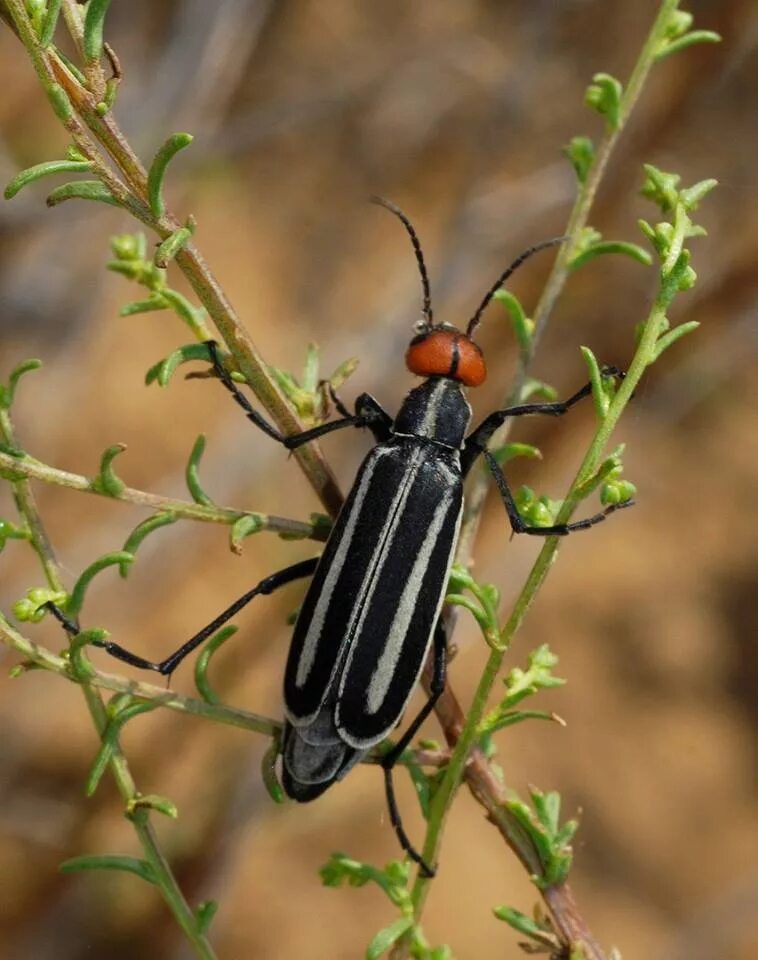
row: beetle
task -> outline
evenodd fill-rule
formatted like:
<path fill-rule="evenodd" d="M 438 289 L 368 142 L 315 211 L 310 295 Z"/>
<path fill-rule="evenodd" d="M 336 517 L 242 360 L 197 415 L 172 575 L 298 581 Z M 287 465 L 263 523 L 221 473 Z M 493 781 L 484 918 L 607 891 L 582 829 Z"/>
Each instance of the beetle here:
<path fill-rule="evenodd" d="M 401 720 L 431 648 L 433 665 L 428 700 L 395 745 L 381 757 L 390 819 L 404 850 L 429 875 L 433 874 L 404 832 L 395 800 L 391 771 L 444 690 L 446 671 L 446 637 L 440 614 L 461 524 L 464 480 L 479 457 L 483 457 L 495 480 L 513 532 L 540 536 L 561 535 L 593 526 L 632 501 L 613 505 L 586 519 L 540 527 L 529 525 L 520 515 L 499 464 L 486 444 L 507 418 L 531 414 L 562 415 L 592 391 L 588 383 L 565 401 L 522 404 L 494 411 L 468 434 L 472 413 L 465 389 L 481 385 L 486 377 L 486 360 L 472 337 L 489 302 L 517 267 L 536 252 L 564 241 L 562 237 L 531 246 L 506 269 L 488 291 L 464 331 L 433 319 L 428 276 L 418 235 L 407 216 L 388 200 L 373 198 L 401 221 L 411 240 L 423 286 L 422 316 L 405 355 L 408 371 L 425 379 L 408 393 L 393 419 L 370 394 L 359 395 L 353 414 L 334 396 L 340 418 L 286 437 L 257 412 L 235 384 L 214 342 L 207 343 L 215 374 L 254 424 L 289 450 L 343 427 L 369 428 L 376 442 L 362 463 L 320 558 L 304 560 L 265 578 L 165 660 L 149 661 L 108 640 L 95 641 L 112 655 L 132 665 L 170 676 L 180 662 L 248 603 L 296 579 L 313 577 L 296 621 L 284 675 L 284 726 L 281 746 L 283 788 L 290 798 L 305 803 L 319 796 L 390 735 Z M 78 632 L 78 626 L 53 608 L 69 633 Z M 614 367 L 604 372 L 622 376 Z"/>

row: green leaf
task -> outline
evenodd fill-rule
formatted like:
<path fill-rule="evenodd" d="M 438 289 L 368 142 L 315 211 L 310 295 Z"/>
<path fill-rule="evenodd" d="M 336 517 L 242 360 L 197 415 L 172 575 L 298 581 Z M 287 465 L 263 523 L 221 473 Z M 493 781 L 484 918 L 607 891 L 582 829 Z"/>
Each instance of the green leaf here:
<path fill-rule="evenodd" d="M 595 149 L 593 141 L 589 138 L 584 136 L 574 136 L 563 150 L 573 166 L 578 182 L 584 184 L 595 159 Z"/>
<path fill-rule="evenodd" d="M 58 866 L 61 873 L 71 873 L 89 870 L 110 870 L 130 872 L 153 884 L 157 884 L 157 879 L 150 863 L 144 860 L 126 856 L 105 855 L 105 856 L 92 855 L 75 857 L 67 860 Z"/>
<path fill-rule="evenodd" d="M 62 0 L 47 0 L 46 9 L 39 35 L 40 45 L 44 48 L 48 47 L 52 42 L 56 27 L 60 11 Z"/>
<path fill-rule="evenodd" d="M 148 312 L 158 311 L 167 309 L 169 305 L 165 298 L 159 293 L 155 293 L 146 299 L 130 302 L 121 307 L 119 311 L 119 316 L 126 317 Z"/>
<path fill-rule="evenodd" d="M 199 504 L 209 506 L 214 506 L 213 501 L 203 490 L 199 480 L 199 464 L 205 449 L 206 440 L 204 435 L 200 434 L 197 438 L 190 454 L 185 472 L 186 483 L 189 491 L 194 501 Z"/>
<path fill-rule="evenodd" d="M 602 420 L 606 417 L 610 404 L 610 398 L 607 393 L 603 382 L 603 378 L 600 366 L 593 352 L 589 347 L 581 346 L 580 351 L 587 365 L 592 389 L 592 396 L 598 418 Z"/>
<path fill-rule="evenodd" d="M 88 586 L 97 574 L 111 566 L 131 563 L 134 559 L 132 555 L 123 551 L 107 554 L 99 558 L 87 567 L 79 577 L 65 604 L 66 613 L 73 618 L 77 617 L 81 611 Z"/>
<path fill-rule="evenodd" d="M 160 268 L 166 268 L 168 264 L 187 243 L 194 233 L 196 224 L 194 218 L 190 218 L 185 226 L 178 229 L 171 234 L 157 247 L 153 262 Z"/>
<path fill-rule="evenodd" d="M 647 266 L 652 265 L 652 258 L 650 254 L 638 245 L 630 242 L 620 241 L 603 241 L 591 245 L 576 255 L 569 263 L 569 270 L 575 271 L 596 257 L 609 254 L 620 254 L 631 258 Z"/>
<path fill-rule="evenodd" d="M 245 538 L 258 532 L 265 527 L 265 515 L 258 513 L 246 513 L 238 518 L 231 527 L 230 532 L 230 546 L 232 551 L 238 555 L 242 553 L 242 542 Z"/>
<path fill-rule="evenodd" d="M 115 458 L 127 449 L 126 444 L 120 443 L 107 448 L 102 455 L 99 473 L 90 484 L 92 490 L 101 494 L 117 498 L 123 491 L 126 485 L 116 474 L 112 465 Z"/>
<path fill-rule="evenodd" d="M 122 549 L 124 553 L 133 556 L 147 535 L 157 529 L 175 522 L 177 518 L 175 514 L 169 511 L 163 511 L 157 513 L 138 524 L 126 540 Z M 123 578 L 127 577 L 130 567 L 129 563 L 120 564 L 120 574 Z"/>
<path fill-rule="evenodd" d="M 48 195 L 46 201 L 47 207 L 53 207 L 69 199 L 81 199 L 101 202 L 120 207 L 120 203 L 107 188 L 99 180 L 72 181 L 57 188 Z"/>
<path fill-rule="evenodd" d="M 669 55 L 680 51 L 692 45 L 704 43 L 717 43 L 721 42 L 722 38 L 718 33 L 708 30 L 696 30 L 683 35 L 677 39 L 665 42 L 657 52 L 655 57 L 656 61 L 660 61 Z"/>
<path fill-rule="evenodd" d="M 207 346 L 203 343 L 194 343 L 180 347 L 167 357 L 159 361 L 148 370 L 145 377 L 146 386 L 157 381 L 160 386 L 166 386 L 176 369 L 182 364 L 191 360 L 200 360 L 211 362 L 211 357 Z"/>
<path fill-rule="evenodd" d="M 87 60 L 96 61 L 101 58 L 103 46 L 103 31 L 105 16 L 111 0 L 90 0 L 85 16 L 84 25 L 84 50 Z"/>
<path fill-rule="evenodd" d="M 5 188 L 4 193 L 5 199 L 9 200 L 16 196 L 26 185 L 44 177 L 64 173 L 82 173 L 91 172 L 92 166 L 90 161 L 55 160 L 41 163 L 28 168 L 22 171 L 11 180 Z"/>
<path fill-rule="evenodd" d="M 274 736 L 269 746 L 262 757 L 261 768 L 262 781 L 269 795 L 275 803 L 282 804 L 286 801 L 286 796 L 277 775 L 276 768 L 276 762 L 280 752 L 280 740 L 279 736 Z"/>
<path fill-rule="evenodd" d="M 529 444 L 517 442 L 509 442 L 500 447 L 490 451 L 499 465 L 502 465 L 510 461 L 519 457 L 524 457 L 530 459 L 542 459 L 541 451 L 536 447 Z"/>
<path fill-rule="evenodd" d="M 95 793 L 104 773 L 118 748 L 118 739 L 124 725 L 136 716 L 153 710 L 159 705 L 154 701 L 140 701 L 128 696 L 114 697 L 108 707 L 109 720 L 101 736 L 101 744 L 85 782 L 85 791 L 87 796 L 91 796 Z"/>
<path fill-rule="evenodd" d="M 127 816 L 132 817 L 142 810 L 154 811 L 159 813 L 172 819 L 178 819 L 178 809 L 175 804 L 171 800 L 164 796 L 155 794 L 140 794 L 129 799 L 127 803 L 126 810 Z"/>
<path fill-rule="evenodd" d="M 620 122 L 620 111 L 623 88 L 621 83 L 610 74 L 601 72 L 593 75 L 593 82 L 587 89 L 585 95 L 585 101 L 587 105 L 596 110 L 604 117 L 608 126 L 612 130 L 617 130 Z"/>
<path fill-rule="evenodd" d="M 399 918 L 391 924 L 378 932 L 373 938 L 366 951 L 366 960 L 377 960 L 395 943 L 409 930 L 413 927 L 414 921 L 412 915 Z"/>
<path fill-rule="evenodd" d="M 662 353 L 682 337 L 695 330 L 701 325 L 696 321 L 690 321 L 677 326 L 662 335 L 657 341 L 655 346 L 654 359 L 658 359 Z"/>
<path fill-rule="evenodd" d="M 517 297 L 508 290 L 500 289 L 493 295 L 493 299 L 503 304 L 508 311 L 520 351 L 524 353 L 529 351 L 534 329 L 533 321 L 527 317 Z"/>
<path fill-rule="evenodd" d="M 165 214 L 165 204 L 162 193 L 164 179 L 168 165 L 177 153 L 189 145 L 193 140 L 193 136 L 187 133 L 177 133 L 170 136 L 157 153 L 150 167 L 148 174 L 148 198 L 151 211 L 156 218 L 160 219 Z"/>
<path fill-rule="evenodd" d="M 536 921 L 515 909 L 507 906 L 501 906 L 493 909 L 495 917 L 506 923 L 518 932 L 530 938 L 551 952 L 553 956 L 558 956 L 561 946 L 559 938 L 544 925 Z"/>
<path fill-rule="evenodd" d="M 0 409 L 9 410 L 14 402 L 16 388 L 21 377 L 27 373 L 42 368 L 42 361 L 37 359 L 28 359 L 18 364 L 10 374 L 8 386 L 0 384 Z"/>
<path fill-rule="evenodd" d="M 551 402 L 557 400 L 558 396 L 558 392 L 555 387 L 543 381 L 538 380 L 534 378 L 527 378 L 519 394 L 519 402 L 524 403 L 536 396 L 543 398 Z"/>
<path fill-rule="evenodd" d="M 232 636 L 236 633 L 238 628 L 233 625 L 226 625 L 219 630 L 207 641 L 195 662 L 194 676 L 196 686 L 201 697 L 208 703 L 215 704 L 220 700 L 211 687 L 207 677 L 207 672 L 211 659 L 217 650 Z"/>
<path fill-rule="evenodd" d="M 214 900 L 200 902 L 194 911 L 199 933 L 205 935 L 208 931 L 211 924 L 219 908 L 219 903 Z"/>

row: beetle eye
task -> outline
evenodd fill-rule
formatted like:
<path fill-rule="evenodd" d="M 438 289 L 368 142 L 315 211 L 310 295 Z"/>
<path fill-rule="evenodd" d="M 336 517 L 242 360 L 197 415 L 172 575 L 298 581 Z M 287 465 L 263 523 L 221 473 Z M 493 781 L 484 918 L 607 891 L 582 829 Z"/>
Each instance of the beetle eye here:
<path fill-rule="evenodd" d="M 416 334 L 419 335 L 429 332 L 430 328 L 428 322 L 423 318 L 416 321 L 413 325 L 413 329 Z"/>

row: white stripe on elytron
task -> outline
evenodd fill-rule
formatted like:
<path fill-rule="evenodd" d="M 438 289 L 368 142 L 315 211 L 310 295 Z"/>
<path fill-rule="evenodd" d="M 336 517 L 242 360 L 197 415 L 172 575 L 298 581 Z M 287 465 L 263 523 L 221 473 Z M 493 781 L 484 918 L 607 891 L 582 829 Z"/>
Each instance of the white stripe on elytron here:
<path fill-rule="evenodd" d="M 414 449 L 408 461 L 407 471 L 400 492 L 400 496 L 396 497 L 388 514 L 389 523 L 385 527 L 381 540 L 376 547 L 376 555 L 380 558 L 371 574 L 363 583 L 360 597 L 356 599 L 353 609 L 353 615 L 348 629 L 351 633 L 360 634 L 369 610 L 374 593 L 393 545 L 395 536 L 400 528 L 408 498 L 417 476 L 421 462 L 427 456 L 427 452 L 423 447 Z M 338 700 L 341 698 L 350 668 L 354 652 L 354 647 L 349 653 L 344 667 L 338 693 Z M 360 612 L 356 623 L 355 611 Z"/>
<path fill-rule="evenodd" d="M 452 501 L 452 491 L 437 506 L 402 593 L 381 655 L 377 663 L 368 688 L 366 708 L 369 714 L 375 714 L 383 703 L 393 678 L 418 600 L 431 556 Z"/>
<path fill-rule="evenodd" d="M 321 638 L 328 609 L 353 539 L 358 518 L 377 464 L 382 457 L 394 453 L 394 449 L 377 447 L 374 452 L 374 459 L 368 466 L 359 486 L 348 521 L 343 531 L 339 546 L 333 558 L 310 622 L 298 663 L 295 681 L 297 687 L 304 686 L 315 661 L 316 651 Z M 407 488 L 411 485 L 406 483 L 406 488 L 400 487 L 387 513 L 387 520 L 378 540 L 377 553 L 381 552 L 387 533 L 387 523 L 391 528 L 398 502 L 407 498 Z M 343 639 L 349 636 L 366 590 L 365 579 L 354 601 L 351 618 L 346 625 Z M 415 479 L 418 456 L 415 452 L 409 462 L 409 480 Z"/>
<path fill-rule="evenodd" d="M 435 430 L 440 403 L 441 398 L 440 393 L 443 397 L 447 387 L 447 381 L 441 378 L 435 385 L 427 403 L 421 427 L 421 435 L 427 437 L 433 437 L 436 431 Z"/>
<path fill-rule="evenodd" d="M 295 682 L 297 687 L 303 687 L 312 668 L 318 643 L 323 627 L 327 610 L 347 555 L 364 500 L 378 461 L 383 451 L 377 448 L 375 456 L 367 465 L 359 487 L 339 545 L 336 551 L 330 568 L 324 580 L 321 592 L 310 622 L 298 663 Z"/>

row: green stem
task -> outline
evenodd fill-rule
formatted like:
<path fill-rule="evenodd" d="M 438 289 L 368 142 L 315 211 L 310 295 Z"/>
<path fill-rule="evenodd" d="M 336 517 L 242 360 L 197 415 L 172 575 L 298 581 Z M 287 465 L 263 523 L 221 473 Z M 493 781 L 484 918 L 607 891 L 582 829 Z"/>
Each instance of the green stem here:
<path fill-rule="evenodd" d="M 546 540 L 519 595 L 509 618 L 500 633 L 498 647 L 491 651 L 444 777 L 431 803 L 423 852 L 424 860 L 429 864 L 437 861 L 445 820 L 463 776 L 489 696 L 500 671 L 504 657 L 549 571 L 558 549 L 561 537 L 551 537 Z M 576 504 L 576 493 L 598 469 L 605 448 L 623 410 L 630 399 L 648 365 L 654 361 L 656 342 L 665 326 L 665 312 L 673 296 L 672 286 L 664 281 L 648 317 L 636 352 L 627 374 L 610 404 L 606 415 L 598 427 L 586 455 L 579 468 L 556 522 L 567 522 Z M 412 897 L 416 922 L 420 922 L 430 880 L 419 873 L 414 883 Z"/>
<path fill-rule="evenodd" d="M 146 809 L 133 818 L 134 828 L 142 847 L 145 858 L 153 867 L 157 883 L 177 922 L 184 932 L 201 960 L 214 960 L 215 955 L 205 935 L 200 932 L 197 921 L 182 893 L 159 846 Z M 56 590 L 63 590 L 63 580 L 49 539 L 46 533 L 27 477 L 16 477 L 11 480 L 16 505 L 30 532 L 31 542 L 42 563 L 49 586 Z M 139 795 L 125 758 L 118 746 L 113 750 L 110 766 L 118 790 L 125 803 L 136 799 Z M 101 738 L 107 726 L 106 710 L 100 694 L 86 677 L 79 682 L 89 711 L 98 734 Z M 14 449 L 18 445 L 8 412 L 3 410 L 0 415 L 0 440 Z M 7 637 L 15 633 L 4 618 L 0 618 L 0 634 Z M 44 666 L 50 669 L 55 658 L 50 655 L 41 658 Z M 40 647 L 35 647 L 34 651 L 27 651 L 39 655 Z"/>
<path fill-rule="evenodd" d="M 181 223 L 168 212 L 157 220 L 151 213 L 148 202 L 147 173 L 110 113 L 100 116 L 97 110 L 98 99 L 75 78 L 52 48 L 43 48 L 40 44 L 22 0 L 4 0 L 21 39 L 28 52 L 42 84 L 63 123 L 83 156 L 93 164 L 92 171 L 134 217 L 156 232 L 164 240 L 181 227 Z M 300 432 L 303 426 L 281 392 L 227 297 L 196 247 L 190 243 L 176 256 L 176 263 L 185 275 L 214 323 L 254 393 L 282 431 L 288 434 Z M 333 517 L 338 512 L 343 499 L 335 479 L 316 442 L 296 448 L 294 455 L 323 504 Z M 65 0 L 63 9 L 69 29 L 79 21 L 73 0 Z M 100 153 L 90 133 L 120 170 L 128 187 L 115 175 Z M 64 112 L 60 106 L 61 96 L 68 105 Z M 89 130 L 89 134 L 79 120 L 77 113 Z"/>
<path fill-rule="evenodd" d="M 265 735 L 272 736 L 279 731 L 281 725 L 270 718 L 244 710 L 207 702 L 199 699 L 182 695 L 169 689 L 92 668 L 85 681 L 92 687 L 118 693 L 125 693 L 141 700 L 154 702 L 173 711 L 203 718 Z M 81 680 L 73 675 L 70 660 L 55 654 L 45 647 L 32 641 L 23 635 L 0 613 L 0 640 L 21 655 L 24 659 L 40 668 L 81 684 Z"/>
<path fill-rule="evenodd" d="M 163 512 L 170 512 L 179 517 L 198 521 L 231 525 L 248 513 L 229 507 L 200 504 L 162 496 L 125 486 L 116 492 L 109 493 L 94 486 L 92 479 L 49 466 L 27 455 L 21 459 L 0 451 L 0 473 L 10 477 L 33 479 L 56 485 Z M 325 526 L 272 515 L 255 513 L 256 530 L 266 530 L 295 538 L 324 540 L 327 532 Z M 0 424 L 4 416 L 7 420 L 7 414 L 0 412 Z"/>
<path fill-rule="evenodd" d="M 677 9 L 679 0 L 663 0 L 621 98 L 618 126 L 614 129 L 607 129 L 599 144 L 592 166 L 584 183 L 580 184 L 564 233 L 572 239 L 560 247 L 533 315 L 534 328 L 528 347 L 521 352 L 518 370 L 512 388 L 503 406 L 509 406 L 518 402 L 539 343 L 546 328 L 555 304 L 564 287 L 570 272 L 569 266 L 573 253 L 573 241 L 587 224 L 596 194 L 614 149 L 625 127 L 655 60 L 655 52 L 659 47 L 671 15 Z M 465 565 L 470 561 L 481 514 L 490 485 L 489 472 L 483 467 L 475 471 L 467 493 L 466 512 L 458 550 L 458 560 Z M 511 427 L 508 421 L 492 438 L 491 447 L 500 447 L 506 440 Z"/>

